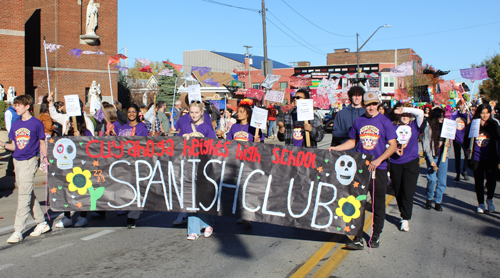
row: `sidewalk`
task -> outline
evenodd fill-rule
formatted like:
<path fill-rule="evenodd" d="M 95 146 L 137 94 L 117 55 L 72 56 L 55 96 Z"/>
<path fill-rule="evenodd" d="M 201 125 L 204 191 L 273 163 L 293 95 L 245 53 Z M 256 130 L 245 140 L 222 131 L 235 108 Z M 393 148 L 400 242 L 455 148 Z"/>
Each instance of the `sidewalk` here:
<path fill-rule="evenodd" d="M 8 151 L 0 147 L 0 191 L 11 190 L 15 189 L 15 176 L 7 176 L 6 173 L 7 166 L 12 152 Z M 35 175 L 34 184 L 36 185 L 34 186 L 45 185 L 46 181 L 46 173 L 40 170 L 39 169 Z M 8 140 L 8 136 L 7 131 L 1 129 L 0 134 L 0 139 L 3 143 Z"/>

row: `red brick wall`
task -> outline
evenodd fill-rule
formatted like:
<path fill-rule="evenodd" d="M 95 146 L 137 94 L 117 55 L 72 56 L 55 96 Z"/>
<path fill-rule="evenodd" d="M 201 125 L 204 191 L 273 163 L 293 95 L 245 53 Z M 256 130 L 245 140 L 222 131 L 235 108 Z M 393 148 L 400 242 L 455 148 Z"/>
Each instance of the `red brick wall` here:
<path fill-rule="evenodd" d="M 18 94 L 24 92 L 24 36 L 4 35 L 0 34 L 0 84 L 2 84 L 5 90 L 5 93 L 7 93 L 9 86 L 14 86 Z M 12 30 L 13 31 L 24 31 L 24 0 L 11 0 L 9 1 L 2 1 L 0 12 L 0 29 Z"/>

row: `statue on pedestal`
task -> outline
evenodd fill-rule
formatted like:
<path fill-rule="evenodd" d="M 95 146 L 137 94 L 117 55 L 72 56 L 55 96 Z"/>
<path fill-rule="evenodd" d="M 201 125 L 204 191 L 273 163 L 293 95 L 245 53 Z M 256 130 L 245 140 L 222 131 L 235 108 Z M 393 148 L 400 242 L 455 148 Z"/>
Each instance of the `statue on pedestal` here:
<path fill-rule="evenodd" d="M 97 110 L 99 110 L 101 107 L 101 94 L 100 83 L 99 86 L 95 80 L 94 80 L 89 90 L 90 101 L 90 114 L 95 114 Z"/>
<path fill-rule="evenodd" d="M 97 4 L 94 3 L 94 0 L 90 0 L 88 6 L 87 5 L 86 22 L 86 34 L 79 37 L 86 43 L 90 45 L 97 45 L 100 37 L 96 35 L 95 31 L 97 27 L 98 23 L 98 11 Z"/>
<path fill-rule="evenodd" d="M 10 86 L 7 93 L 7 101 L 5 101 L 12 104 L 14 100 L 15 96 L 15 88 L 12 86 Z"/>

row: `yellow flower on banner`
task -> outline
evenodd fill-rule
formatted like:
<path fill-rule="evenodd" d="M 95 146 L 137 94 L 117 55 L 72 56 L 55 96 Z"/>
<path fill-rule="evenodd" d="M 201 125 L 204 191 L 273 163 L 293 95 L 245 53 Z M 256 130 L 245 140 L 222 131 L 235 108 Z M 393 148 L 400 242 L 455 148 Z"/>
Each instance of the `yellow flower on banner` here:
<path fill-rule="evenodd" d="M 90 180 L 91 176 L 91 172 L 88 170 L 82 171 L 81 167 L 74 167 L 73 169 L 73 173 L 69 173 L 66 175 L 66 179 L 69 184 L 68 188 L 70 192 L 77 191 L 78 189 L 78 194 L 83 195 L 87 193 L 88 188 L 92 187 L 92 181 Z"/>
<path fill-rule="evenodd" d="M 361 213 L 360 212 L 361 202 L 354 197 L 355 196 L 350 195 L 349 197 L 345 198 L 341 198 L 338 203 L 339 207 L 335 210 L 336 214 L 340 217 L 343 217 L 344 222 L 348 223 L 349 222 L 353 219 L 355 219 L 359 217 Z"/>

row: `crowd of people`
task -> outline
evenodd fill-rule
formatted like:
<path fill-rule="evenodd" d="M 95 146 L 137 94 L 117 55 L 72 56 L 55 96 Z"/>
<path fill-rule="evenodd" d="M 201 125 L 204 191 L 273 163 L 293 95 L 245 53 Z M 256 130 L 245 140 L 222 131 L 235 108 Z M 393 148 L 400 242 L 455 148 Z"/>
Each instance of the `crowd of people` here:
<path fill-rule="evenodd" d="M 363 87 L 353 86 L 348 93 L 350 103 L 335 115 L 330 151 L 350 151 L 373 155 L 373 159 L 368 167 L 372 178 L 369 188 L 374 218 L 372 235 L 369 241 L 370 247 L 379 247 L 385 219 L 385 201 L 388 185 L 392 185 L 401 217 L 400 230 L 409 232 L 413 208 L 413 201 L 419 174 L 419 160 L 423 156 L 427 164 L 426 175 L 427 181 L 425 209 L 433 209 L 442 211 L 443 194 L 446 188 L 448 159 L 453 145 L 455 156 L 456 181 L 469 178 L 466 171 L 467 167 L 473 171 L 478 204 L 477 213 L 495 210 L 493 199 L 500 160 L 500 127 L 494 107 L 487 103 L 475 107 L 459 100 L 456 108 L 427 105 L 417 108 L 410 103 L 398 103 L 392 108 L 385 108 L 375 92 L 364 92 Z M 285 112 L 275 102 L 268 106 L 268 130 L 257 132 L 256 128 L 250 125 L 254 105 L 254 100 L 246 99 L 240 101 L 236 111 L 228 107 L 219 111 L 210 101 L 186 101 L 189 107 L 182 107 L 182 101 L 176 101 L 174 106 L 168 113 L 166 103 L 162 101 L 141 108 L 133 103 L 123 111 L 120 102 L 102 103 L 103 120 L 92 120 L 84 111 L 84 104 L 80 100 L 81 116 L 76 116 L 76 127 L 64 111 L 64 103 L 54 101 L 51 95 L 41 98 L 38 104 L 33 105 L 33 99 L 26 95 L 18 96 L 4 114 L 10 142 L 0 142 L 0 146 L 13 152 L 12 159 L 13 167 L 7 169 L 8 173 L 15 173 L 18 192 L 18 207 L 14 225 L 15 231 L 6 242 L 15 243 L 22 241 L 28 215 L 32 214 L 37 225 L 30 236 L 38 236 L 50 230 L 33 190 L 33 180 L 37 168 L 47 164 L 46 151 L 46 139 L 55 136 L 180 136 L 185 138 L 202 137 L 261 143 L 267 138 L 276 138 L 289 146 L 309 148 L 316 148 L 326 135 L 318 115 L 309 121 L 298 121 L 295 101 L 311 98 L 308 88 L 300 88 L 293 96 L 291 109 Z M 173 225 L 187 224 L 187 240 L 195 240 L 203 233 L 204 237 L 210 237 L 213 232 L 213 220 L 211 216 L 203 213 L 180 213 Z M 74 224 L 71 212 L 67 211 L 62 219 L 53 226 L 57 228 L 80 227 L 88 225 L 88 212 L 81 211 Z M 445 117 L 458 122 L 455 140 L 449 140 L 441 137 L 441 131 Z M 359 250 L 364 248 L 363 230 L 359 228 L 359 233 L 345 246 L 349 249 Z M 127 215 L 127 228 L 135 228 L 142 211 L 119 212 Z M 468 139 L 472 123 L 475 118 L 480 121 L 479 136 Z M 144 117 L 154 104 L 154 122 L 150 122 Z M 104 217 L 106 212 L 94 212 L 91 216 Z M 485 178 L 487 191 L 486 208 L 484 197 Z M 419 150 L 420 143 L 423 155 Z"/>

